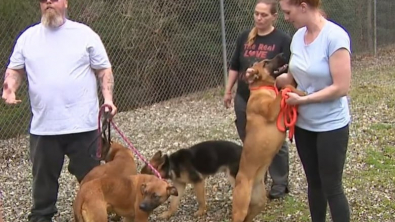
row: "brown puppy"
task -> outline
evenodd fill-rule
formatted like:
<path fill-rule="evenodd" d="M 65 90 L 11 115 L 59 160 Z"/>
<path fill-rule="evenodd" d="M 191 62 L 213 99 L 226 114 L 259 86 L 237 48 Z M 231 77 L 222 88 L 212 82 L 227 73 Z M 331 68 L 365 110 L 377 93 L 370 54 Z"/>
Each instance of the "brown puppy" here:
<path fill-rule="evenodd" d="M 239 168 L 233 193 L 232 214 L 233 222 L 252 222 L 255 217 L 261 212 L 266 204 L 266 197 L 265 183 L 263 179 L 275 155 L 279 150 L 285 139 L 286 133 L 280 131 L 277 127 L 276 123 L 280 110 L 280 103 L 282 99 L 281 93 L 276 94 L 274 86 L 277 75 L 274 71 L 285 64 L 282 54 L 279 54 L 271 60 L 267 59 L 254 64 L 252 68 L 256 71 L 253 74 L 247 77 L 251 91 L 246 110 L 247 121 L 246 126 L 246 137 L 243 146 Z M 302 97 L 305 93 L 295 89 L 294 86 L 289 85 L 285 87 L 290 89 Z"/>
<path fill-rule="evenodd" d="M 92 169 L 84 178 L 79 185 L 81 186 L 85 183 L 93 179 L 101 177 L 105 175 L 125 175 L 123 176 L 136 175 L 137 173 L 137 167 L 134 159 L 134 155 L 131 150 L 116 142 L 112 141 L 108 141 L 102 137 L 102 141 L 103 147 L 101 154 L 102 158 L 106 163 L 98 166 Z"/>
<path fill-rule="evenodd" d="M 116 214 L 124 217 L 124 222 L 148 222 L 149 215 L 159 206 L 167 200 L 171 195 L 178 196 L 177 190 L 174 186 L 170 186 L 167 182 L 152 175 L 144 175 L 141 174 L 129 176 L 107 175 L 87 182 L 83 185 L 77 194 L 73 207 L 74 213 L 74 218 L 76 222 L 108 222 L 108 212 L 115 212 Z"/>

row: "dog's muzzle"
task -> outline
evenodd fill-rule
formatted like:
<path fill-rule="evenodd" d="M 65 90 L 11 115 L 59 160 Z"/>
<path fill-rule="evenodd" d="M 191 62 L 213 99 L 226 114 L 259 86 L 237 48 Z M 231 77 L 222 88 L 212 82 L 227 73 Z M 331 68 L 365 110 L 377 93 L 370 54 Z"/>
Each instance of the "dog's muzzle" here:
<path fill-rule="evenodd" d="M 144 202 L 142 202 L 142 204 L 141 202 L 139 206 L 140 210 L 141 210 L 145 212 L 149 212 L 155 209 L 157 206 L 155 206 L 152 204 Z"/>
<path fill-rule="evenodd" d="M 148 205 L 145 203 L 141 203 L 139 206 L 140 210 L 145 211 L 145 212 L 150 210 L 147 209 L 149 209 Z"/>

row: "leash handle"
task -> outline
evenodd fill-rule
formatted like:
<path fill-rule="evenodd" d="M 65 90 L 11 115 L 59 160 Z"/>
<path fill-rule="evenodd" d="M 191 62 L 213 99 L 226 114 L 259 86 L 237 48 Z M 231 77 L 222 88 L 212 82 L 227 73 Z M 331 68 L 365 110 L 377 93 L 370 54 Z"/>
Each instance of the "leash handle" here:
<path fill-rule="evenodd" d="M 99 138 L 101 137 L 102 133 L 105 138 L 104 132 L 105 133 L 106 130 L 108 130 L 107 141 L 110 142 L 111 140 L 110 128 L 110 123 L 112 120 L 111 111 L 112 113 L 112 107 L 106 104 L 103 104 L 100 109 L 99 111 L 98 120 L 98 124 Z M 101 157 L 102 145 L 103 147 L 102 140 L 100 139 L 99 140 L 99 146 L 96 153 L 96 157 L 100 159 Z M 104 120 L 102 124 L 100 124 L 102 118 L 103 116 Z M 106 111 L 106 108 L 108 108 L 108 111 Z"/>
<path fill-rule="evenodd" d="M 108 130 L 107 138 L 107 142 L 111 143 L 111 126 L 110 122 L 112 121 L 111 111 L 104 111 L 103 117 L 104 115 L 104 120 L 102 124 L 102 130 L 104 138 L 105 136 L 105 131 Z"/>

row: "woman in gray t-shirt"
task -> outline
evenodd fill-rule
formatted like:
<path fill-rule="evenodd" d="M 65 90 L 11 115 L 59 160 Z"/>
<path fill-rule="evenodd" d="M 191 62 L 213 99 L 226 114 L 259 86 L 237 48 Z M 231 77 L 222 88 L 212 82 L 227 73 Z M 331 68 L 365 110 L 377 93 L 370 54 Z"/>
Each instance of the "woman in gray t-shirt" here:
<path fill-rule="evenodd" d="M 289 66 L 289 72 L 278 77 L 276 84 L 280 87 L 295 80 L 299 89 L 309 94 L 303 98 L 293 93 L 289 94 L 288 104 L 295 104 L 299 105 L 298 118 L 295 129 L 295 142 L 306 176 L 308 184 L 308 198 L 312 221 L 325 221 L 327 204 L 329 204 L 331 215 L 334 222 L 339 221 L 345 222 L 350 221 L 350 215 L 349 204 L 342 187 L 342 177 L 348 144 L 350 115 L 348 102 L 346 96 L 349 90 L 351 77 L 351 61 L 350 39 L 346 31 L 336 24 L 326 19 L 319 8 L 321 0 L 280 0 L 280 5 L 286 20 L 291 23 L 298 29 L 291 42 L 291 56 Z"/>

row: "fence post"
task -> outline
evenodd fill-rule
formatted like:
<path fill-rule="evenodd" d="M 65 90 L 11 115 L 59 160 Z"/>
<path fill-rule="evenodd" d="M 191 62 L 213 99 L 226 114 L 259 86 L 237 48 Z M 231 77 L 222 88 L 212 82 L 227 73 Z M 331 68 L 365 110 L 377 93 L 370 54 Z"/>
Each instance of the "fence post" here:
<path fill-rule="evenodd" d="M 228 77 L 227 79 L 227 53 L 226 46 L 225 29 L 225 25 L 224 6 L 224 0 L 220 0 L 220 8 L 221 26 L 222 43 L 223 65 L 224 83 L 224 87 L 226 87 L 227 81 Z"/>
<path fill-rule="evenodd" d="M 377 0 L 373 0 L 373 42 L 374 40 L 373 44 L 374 56 L 378 55 L 377 54 Z"/>

